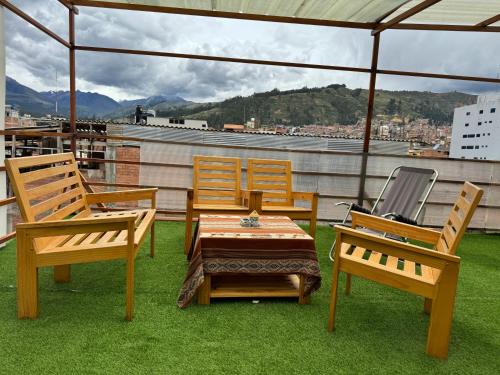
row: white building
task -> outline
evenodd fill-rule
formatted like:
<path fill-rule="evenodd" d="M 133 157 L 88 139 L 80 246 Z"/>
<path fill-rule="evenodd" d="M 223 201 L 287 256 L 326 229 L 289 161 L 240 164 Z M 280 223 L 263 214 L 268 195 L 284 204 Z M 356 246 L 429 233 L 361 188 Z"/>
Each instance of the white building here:
<path fill-rule="evenodd" d="M 165 126 L 185 128 L 196 129 L 208 129 L 208 125 L 206 120 L 179 119 L 173 118 L 151 117 L 147 116 L 147 124 L 155 126 Z"/>
<path fill-rule="evenodd" d="M 500 95 L 486 95 L 478 97 L 477 104 L 462 107 L 454 109 L 454 114 L 451 143 L 450 148 L 450 157 L 455 158 L 489 160 L 500 160 Z"/>

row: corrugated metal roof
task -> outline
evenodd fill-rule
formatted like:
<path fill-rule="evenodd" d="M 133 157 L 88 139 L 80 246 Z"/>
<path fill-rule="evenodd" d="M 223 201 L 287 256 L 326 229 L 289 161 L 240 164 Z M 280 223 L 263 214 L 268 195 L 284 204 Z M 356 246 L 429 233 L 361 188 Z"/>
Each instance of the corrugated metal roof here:
<path fill-rule="evenodd" d="M 224 12 L 236 14 L 244 14 L 274 17 L 287 17 L 301 19 L 367 23 L 385 22 L 423 2 L 423 0 L 281 0 L 142 0 L 75 0 L 72 3 L 83 5 L 96 5 L 103 6 L 116 4 L 157 7 L 157 9 L 163 7 L 210 12 Z M 467 25 L 475 25 L 500 13 L 500 0 L 443 0 L 404 21 L 404 23 L 413 23 Z"/>
<path fill-rule="evenodd" d="M 331 151 L 362 152 L 363 146 L 363 139 L 322 136 L 269 134 L 255 132 L 249 133 L 224 131 L 209 129 L 192 129 L 164 126 L 130 124 L 113 122 L 97 122 L 78 121 L 77 125 L 113 125 L 107 127 L 107 134 L 111 135 L 163 141 L 182 142 L 197 144 L 204 144 L 249 147 L 257 147 L 281 149 L 321 151 Z M 372 139 L 370 143 L 370 153 L 406 155 L 409 147 L 410 140 L 388 140 Z M 138 144 L 138 142 L 125 142 L 129 143 Z"/>

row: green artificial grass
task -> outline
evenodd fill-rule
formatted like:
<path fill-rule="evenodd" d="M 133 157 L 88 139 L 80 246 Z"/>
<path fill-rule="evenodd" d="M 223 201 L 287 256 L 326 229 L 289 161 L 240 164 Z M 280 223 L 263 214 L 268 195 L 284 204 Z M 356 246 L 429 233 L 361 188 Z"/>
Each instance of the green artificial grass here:
<path fill-rule="evenodd" d="M 122 261 L 106 262 L 73 266 L 71 284 L 53 284 L 51 269 L 41 269 L 40 274 L 40 315 L 38 321 L 18 320 L 16 316 L 15 265 L 15 242 L 10 242 L 0 253 L 0 374 L 38 373 L 65 374 L 84 373 L 239 374 L 405 373 L 487 374 L 499 372 L 500 364 L 500 236 L 468 234 L 463 240 L 458 252 L 462 260 L 449 359 L 444 361 L 429 358 L 425 354 L 428 316 L 423 313 L 422 298 L 353 277 L 352 296 L 339 295 L 336 332 L 330 334 L 326 330 L 331 274 L 327 251 L 333 239 L 332 229 L 325 227 L 318 228 L 317 247 L 324 284 L 312 297 L 311 305 L 298 305 L 295 300 L 263 299 L 257 305 L 248 300 L 215 301 L 209 306 L 192 305 L 182 311 L 175 304 L 187 265 L 182 253 L 183 223 L 157 223 L 156 257 L 152 260 L 148 255 L 149 243 L 145 243 L 137 259 L 136 278 L 136 301 L 134 322 L 124 322 L 125 303 L 124 298 L 125 265 Z M 346 279 L 341 275 L 341 290 Z"/>

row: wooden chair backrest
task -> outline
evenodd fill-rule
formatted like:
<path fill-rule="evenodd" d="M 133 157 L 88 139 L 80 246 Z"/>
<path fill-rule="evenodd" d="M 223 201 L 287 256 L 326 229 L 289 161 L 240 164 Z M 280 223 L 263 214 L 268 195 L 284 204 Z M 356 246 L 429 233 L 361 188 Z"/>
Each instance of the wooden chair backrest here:
<path fill-rule="evenodd" d="M 10 181 L 17 199 L 18 206 L 24 222 L 35 222 L 59 220 L 75 216 L 83 217 L 90 215 L 90 210 L 86 200 L 86 195 L 74 157 L 72 153 L 62 153 L 59 154 L 6 159 L 5 162 Z M 41 247 L 51 239 L 37 239 L 36 245 Z"/>
<path fill-rule="evenodd" d="M 193 176 L 194 204 L 200 204 L 229 205 L 239 205 L 241 200 L 241 159 L 228 157 L 194 156 L 193 160 L 194 162 Z"/>
<path fill-rule="evenodd" d="M 463 188 L 458 197 L 447 220 L 446 221 L 437 244 L 436 249 L 439 251 L 454 255 L 462 237 L 466 229 L 483 194 L 483 190 L 472 184 L 466 181 L 463 186 Z"/>
<path fill-rule="evenodd" d="M 287 206 L 293 205 L 292 190 L 292 179 L 291 160 L 248 159 L 247 164 L 247 182 L 248 190 L 255 190 L 263 192 L 262 205 Z"/>

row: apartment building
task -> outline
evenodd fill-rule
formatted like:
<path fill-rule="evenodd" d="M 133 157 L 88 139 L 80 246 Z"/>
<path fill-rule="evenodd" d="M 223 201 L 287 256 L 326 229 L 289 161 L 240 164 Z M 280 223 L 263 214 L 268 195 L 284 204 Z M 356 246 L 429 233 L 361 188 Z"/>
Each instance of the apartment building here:
<path fill-rule="evenodd" d="M 450 158 L 456 158 L 486 160 L 500 160 L 500 95 L 483 95 L 478 97 L 477 104 L 456 108 L 454 114 L 451 143 L 450 148 Z"/>

